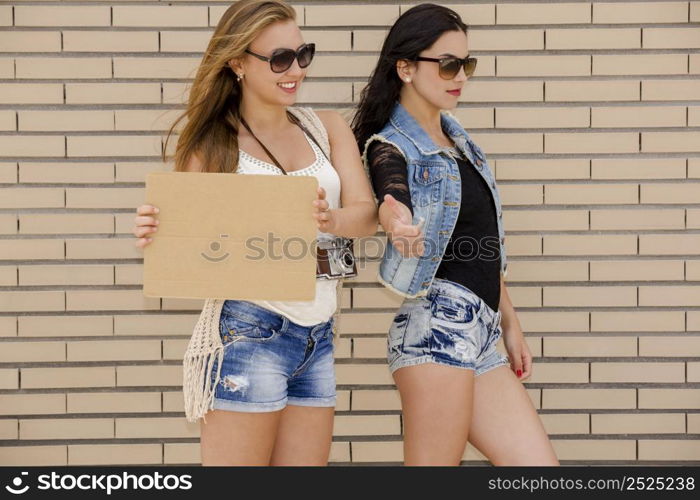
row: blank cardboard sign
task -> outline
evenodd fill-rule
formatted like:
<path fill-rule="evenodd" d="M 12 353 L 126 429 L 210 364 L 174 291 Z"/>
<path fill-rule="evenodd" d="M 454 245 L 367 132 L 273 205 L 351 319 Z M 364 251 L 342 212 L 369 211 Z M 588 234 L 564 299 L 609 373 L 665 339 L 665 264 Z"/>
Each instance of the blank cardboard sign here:
<path fill-rule="evenodd" d="M 160 223 L 151 243 L 144 248 L 144 295 L 151 297 L 211 298 L 251 300 L 313 300 L 315 296 L 316 276 L 315 242 L 317 235 L 317 226 L 312 214 L 312 203 L 316 198 L 317 178 L 306 176 L 239 175 L 227 173 L 175 172 L 151 172 L 146 179 L 146 202 L 159 208 L 158 218 Z"/>

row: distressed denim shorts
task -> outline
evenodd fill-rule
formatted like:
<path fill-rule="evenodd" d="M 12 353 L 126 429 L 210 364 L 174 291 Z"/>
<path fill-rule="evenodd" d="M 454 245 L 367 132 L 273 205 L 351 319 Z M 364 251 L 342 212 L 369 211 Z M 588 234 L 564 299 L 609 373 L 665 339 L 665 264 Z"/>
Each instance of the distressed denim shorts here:
<path fill-rule="evenodd" d="M 288 404 L 303 406 L 334 407 L 336 403 L 336 386 L 334 366 L 333 318 L 326 322 L 306 327 L 293 322 L 286 317 L 251 302 L 240 300 L 225 300 L 220 318 L 220 333 L 224 348 L 224 352 L 220 380 L 215 389 L 213 409 L 249 412 L 267 412 L 280 410 Z M 217 366 L 216 360 L 211 376 L 214 383 Z"/>
<path fill-rule="evenodd" d="M 500 325 L 501 311 L 495 312 L 482 299 L 469 289 L 452 281 L 435 278 L 425 297 L 406 298 L 390 326 L 387 344 L 389 368 L 392 373 L 399 368 L 426 363 L 433 363 L 475 370 L 475 377 L 498 366 L 510 364 L 508 358 L 496 349 L 497 340 L 503 335 Z"/>

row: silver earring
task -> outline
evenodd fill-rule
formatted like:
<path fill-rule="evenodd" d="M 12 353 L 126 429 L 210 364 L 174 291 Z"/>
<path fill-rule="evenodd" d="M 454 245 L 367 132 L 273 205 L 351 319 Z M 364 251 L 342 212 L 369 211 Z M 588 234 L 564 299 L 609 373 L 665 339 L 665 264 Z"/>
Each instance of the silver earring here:
<path fill-rule="evenodd" d="M 242 80 L 243 76 L 242 74 L 237 74 L 237 81 L 240 82 Z"/>

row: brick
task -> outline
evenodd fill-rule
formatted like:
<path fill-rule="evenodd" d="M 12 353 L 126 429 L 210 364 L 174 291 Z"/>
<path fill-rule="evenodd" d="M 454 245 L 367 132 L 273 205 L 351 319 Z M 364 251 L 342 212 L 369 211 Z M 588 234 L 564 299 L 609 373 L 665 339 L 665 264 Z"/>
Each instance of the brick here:
<path fill-rule="evenodd" d="M 0 369 L 0 389 L 18 389 L 19 385 L 19 373 L 17 369 Z"/>
<path fill-rule="evenodd" d="M 114 437 L 114 420 L 110 418 L 96 419 L 42 419 L 20 420 L 19 430 L 20 434 L 20 439 L 106 439 Z"/>
<path fill-rule="evenodd" d="M 143 283 L 143 265 L 119 265 L 115 266 L 115 276 L 114 280 L 115 284 L 142 285 Z"/>
<path fill-rule="evenodd" d="M 542 82 L 534 81 L 523 81 L 519 82 L 507 81 L 471 81 L 463 88 L 460 102 L 482 103 L 487 102 L 541 102 L 544 98 Z"/>
<path fill-rule="evenodd" d="M 644 152 L 694 152 L 700 150 L 700 146 L 696 144 L 700 143 L 700 132 L 642 132 L 641 137 L 642 137 L 641 150 Z"/>
<path fill-rule="evenodd" d="M 657 159 L 592 159 L 592 178 L 599 179 L 652 179 L 685 178 L 686 165 L 684 158 L 664 158 L 663 160 Z"/>
<path fill-rule="evenodd" d="M 162 308 L 164 311 L 169 310 L 202 310 L 204 303 L 204 299 L 200 299 L 194 298 L 190 299 L 184 298 L 162 298 Z"/>
<path fill-rule="evenodd" d="M 305 22 L 306 26 L 351 26 L 355 25 L 370 26 L 391 26 L 399 16 L 399 5 L 378 5 L 374 4 L 357 8 L 357 6 L 343 5 L 322 6 L 312 5 L 305 7 Z"/>
<path fill-rule="evenodd" d="M 167 418 L 159 417 L 157 418 L 120 418 L 116 419 L 116 438 L 126 438 L 130 439 L 141 438 L 190 438 L 199 437 L 200 433 L 200 428 L 199 423 L 191 423 L 183 418 Z"/>
<path fill-rule="evenodd" d="M 678 235 L 666 234 L 660 235 L 639 235 L 639 254 L 663 255 L 696 254 L 700 244 L 700 235 L 694 234 L 680 234 Z"/>
<path fill-rule="evenodd" d="M 651 388 L 639 388 L 639 409 L 661 409 L 665 410 L 674 409 L 700 409 L 700 389 L 693 389 L 677 388 L 668 388 L 659 389 Z"/>
<path fill-rule="evenodd" d="M 61 311 L 65 310 L 64 303 L 65 299 L 63 291 L 16 291 L 12 292 L 0 292 L 0 311 L 5 312 L 44 311 Z"/>
<path fill-rule="evenodd" d="M 61 33 L 58 31 L 37 31 L 27 32 L 18 31 L 10 32 L 0 33 L 0 47 L 2 47 L 4 52 L 61 52 Z"/>
<path fill-rule="evenodd" d="M 700 287 L 690 286 L 639 286 L 639 306 L 696 306 L 700 305 Z"/>
<path fill-rule="evenodd" d="M 636 306 L 636 295 L 637 291 L 635 287 L 625 286 L 584 286 L 580 287 L 574 286 L 564 286 L 560 287 L 552 286 L 548 286 L 543 288 L 543 304 L 546 306 L 590 306 L 595 307 Z"/>
<path fill-rule="evenodd" d="M 616 357 L 637 356 L 637 341 L 635 337 L 620 337 L 602 338 L 598 336 L 567 336 L 557 337 L 545 337 L 543 340 L 543 352 L 544 356 L 560 357 Z"/>
<path fill-rule="evenodd" d="M 206 49 L 207 45 L 213 34 L 213 30 L 201 31 L 170 31 L 162 30 L 160 33 L 160 48 L 161 52 L 196 52 L 203 53 Z"/>
<path fill-rule="evenodd" d="M 353 297 L 353 307 L 360 308 L 398 308 L 403 301 L 403 297 L 383 287 L 381 288 L 354 288 Z"/>
<path fill-rule="evenodd" d="M 176 340 L 163 340 L 163 360 L 182 360 L 188 344 L 190 340 L 186 339 Z M 340 339 L 343 340 L 348 340 L 346 339 Z"/>
<path fill-rule="evenodd" d="M 541 255 L 542 239 L 539 235 L 510 235 L 508 238 L 508 246 L 510 256 L 527 255 Z"/>
<path fill-rule="evenodd" d="M 532 375 L 527 381 L 533 383 L 585 383 L 589 382 L 588 372 L 589 368 L 588 363 L 539 363 L 533 368 Z"/>
<path fill-rule="evenodd" d="M 0 439 L 7 440 L 13 440 L 18 439 L 18 420 L 14 419 L 2 419 L 0 422 Z"/>
<path fill-rule="evenodd" d="M 687 2 L 635 2 L 615 3 L 593 2 L 593 23 L 668 23 L 687 22 Z"/>
<path fill-rule="evenodd" d="M 335 30 L 331 31 L 311 30 L 302 30 L 302 36 L 307 43 L 315 43 L 318 49 L 324 51 L 351 51 L 351 31 L 341 31 Z"/>
<path fill-rule="evenodd" d="M 700 382 L 700 363 L 696 362 L 687 362 L 687 376 L 686 378 L 688 382 Z"/>
<path fill-rule="evenodd" d="M 17 172 L 18 168 L 16 163 L 4 163 L 0 162 L 0 184 L 12 184 L 17 183 Z"/>
<path fill-rule="evenodd" d="M 645 75 L 652 72 L 651 67 L 655 75 L 664 75 L 687 74 L 687 56 L 680 54 L 646 55 L 631 54 L 623 55 L 593 55 L 593 75 Z"/>
<path fill-rule="evenodd" d="M 543 408 L 548 409 L 630 409 L 636 407 L 636 389 L 568 389 L 543 389 L 542 399 L 543 403 Z"/>
<path fill-rule="evenodd" d="M 156 83 L 66 83 L 66 104 L 118 104 L 122 105 L 131 104 L 145 104 L 160 103 L 161 99 L 161 92 L 160 85 Z"/>
<path fill-rule="evenodd" d="M 4 446 L 2 455 L 0 453 L 0 465 L 5 466 L 25 467 L 29 464 L 32 466 L 63 466 L 67 465 L 66 456 L 66 446 L 58 445 L 54 446 Z"/>
<path fill-rule="evenodd" d="M 206 6 L 133 6 L 115 6 L 112 8 L 113 12 L 113 26 L 143 27 L 159 26 L 175 27 L 196 27 L 207 26 L 208 22 L 208 12 Z"/>
<path fill-rule="evenodd" d="M 695 434 L 699 433 L 700 429 L 700 414 L 694 413 L 696 414 L 687 414 L 687 432 L 691 434 Z"/>
<path fill-rule="evenodd" d="M 654 80 L 642 81 L 641 92 L 641 99 L 645 101 L 660 100 L 658 101 L 693 100 L 700 99 L 700 86 L 695 82 L 691 80 L 664 80 L 656 79 Z"/>
<path fill-rule="evenodd" d="M 187 104 L 189 97 L 189 91 L 191 88 L 191 84 L 185 83 L 163 82 L 162 85 L 162 100 L 164 104 L 177 104 L 185 106 Z"/>
<path fill-rule="evenodd" d="M 17 234 L 17 216 L 13 215 L 5 214 L 0 214 L 0 234 Z"/>
<path fill-rule="evenodd" d="M 679 440 L 675 439 L 671 440 L 661 440 L 655 439 L 653 440 L 639 440 L 639 460 L 649 460 L 688 461 L 697 461 L 700 457 L 700 440 L 695 439 Z"/>
<path fill-rule="evenodd" d="M 500 187 L 499 190 L 501 194 L 502 203 L 504 206 L 511 205 L 528 205 L 541 204 L 543 199 L 543 186 L 538 184 L 531 184 L 529 185 L 505 185 Z"/>
<path fill-rule="evenodd" d="M 684 315 L 682 311 L 639 311 L 629 312 L 617 311 L 613 312 L 593 311 L 591 314 L 591 331 L 606 331 L 625 332 L 654 331 L 665 332 L 674 330 L 679 331 L 684 331 Z"/>
<path fill-rule="evenodd" d="M 609 210 L 591 210 L 591 230 L 613 230 L 617 229 L 632 230 L 673 229 L 684 229 L 685 225 L 685 212 L 681 209 L 676 210 L 672 209 L 613 209 Z M 635 203 L 635 201 L 630 201 L 630 203 Z"/>
<path fill-rule="evenodd" d="M 696 27 L 675 27 L 671 28 L 643 28 L 643 48 L 648 49 L 687 49 L 700 48 L 700 40 L 698 39 Z"/>
<path fill-rule="evenodd" d="M 352 84 L 348 82 L 327 82 L 304 82 L 299 89 L 297 104 L 316 103 L 322 102 L 327 103 L 346 103 L 352 101 L 353 97 L 353 91 Z"/>
<path fill-rule="evenodd" d="M 518 286 L 518 287 L 509 287 L 509 295 L 513 304 L 516 308 L 521 307 L 542 307 L 541 297 L 542 295 L 541 287 L 526 287 Z"/>
<path fill-rule="evenodd" d="M 70 208 L 134 208 L 142 204 L 145 194 L 145 188 L 68 188 L 66 191 L 66 206 Z"/>
<path fill-rule="evenodd" d="M 0 266 L 0 286 L 17 286 L 17 268 L 14 266 Z M 0 329 L 3 327 L 0 325 Z M 0 332 L 0 336 L 4 336 L 1 334 Z"/>
<path fill-rule="evenodd" d="M 592 126 L 597 128 L 634 127 L 684 127 L 686 120 L 684 107 L 675 106 L 663 107 L 658 106 L 650 107 L 638 107 L 618 106 L 616 107 L 595 107 L 591 109 L 592 117 Z"/>
<path fill-rule="evenodd" d="M 602 81 L 593 81 L 549 81 L 545 82 L 544 97 L 545 101 L 638 101 L 640 97 L 640 86 L 638 81 L 612 81 L 608 80 Z M 584 134 L 577 134 L 580 136 Z"/>
<path fill-rule="evenodd" d="M 0 208 L 62 208 L 64 205 L 64 190 L 61 188 L 14 188 L 3 190 L 3 197 L 0 201 Z"/>
<path fill-rule="evenodd" d="M 470 28 L 468 37 L 470 46 L 481 51 L 518 50 L 544 50 L 544 30 L 540 29 L 509 29 L 507 32 L 508 36 L 503 36 L 504 31 L 489 29 L 472 29 L 474 21 L 469 19 Z M 356 41 L 357 35 L 363 31 L 355 31 Z M 382 40 L 386 36 L 382 31 Z"/>
<path fill-rule="evenodd" d="M 46 393 L 48 394 L 0 394 L 0 414 L 16 416 L 27 415 L 61 414 L 66 412 L 66 396 L 62 394 Z"/>
<path fill-rule="evenodd" d="M 28 110 L 24 111 L 19 111 L 18 122 L 20 131 L 58 131 L 62 132 L 69 131 L 109 131 L 114 130 L 114 116 L 113 111 L 109 110 L 101 111 L 96 110 L 84 111 L 35 111 Z"/>
<path fill-rule="evenodd" d="M 113 273 L 113 266 L 109 265 L 37 265 L 33 266 L 19 266 L 19 282 L 21 286 L 42 285 L 110 285 L 114 284 Z"/>
<path fill-rule="evenodd" d="M 53 79 L 108 78 L 112 78 L 112 62 L 110 58 L 101 58 L 89 57 L 91 58 L 69 57 L 54 58 L 46 57 L 34 57 L 30 58 L 17 58 L 16 63 L 16 78 L 39 79 Z"/>
<path fill-rule="evenodd" d="M 136 31 L 121 32 L 117 31 L 75 31 L 63 30 L 63 50 L 71 52 L 158 52 L 158 32 Z"/>
<path fill-rule="evenodd" d="M 401 435 L 401 425 L 399 415 L 378 415 L 344 416 L 335 416 L 333 434 L 335 436 L 366 436 Z"/>
<path fill-rule="evenodd" d="M 639 150 L 639 134 L 635 132 L 592 132 L 590 133 L 545 133 L 544 148 L 546 153 L 584 153 L 588 154 L 595 153 L 637 153 Z M 597 185 L 597 189 L 601 188 Z"/>
<path fill-rule="evenodd" d="M 4 342 L 0 351 L 0 362 L 5 363 L 47 362 L 54 361 L 66 361 L 65 350 L 65 342 Z"/>
<path fill-rule="evenodd" d="M 57 163 L 53 162 L 49 163 L 20 162 L 19 167 L 19 180 L 23 183 L 108 183 L 114 182 L 114 165 L 111 163 L 97 163 L 93 162 L 85 163 L 77 163 L 65 162 Z"/>
<path fill-rule="evenodd" d="M 568 439 L 559 441 L 553 439 L 552 444 L 559 460 L 598 460 L 606 462 L 613 460 L 636 460 L 636 442 L 633 440 L 598 440 Z"/>
<path fill-rule="evenodd" d="M 13 23 L 13 10 L 12 6 L 0 6 L 0 25 L 5 26 L 11 26 Z"/>
<path fill-rule="evenodd" d="M 164 366 L 121 366 L 117 367 L 117 386 L 178 386 L 182 385 L 182 366 Z"/>
<path fill-rule="evenodd" d="M 548 50 L 567 50 L 590 49 L 635 49 L 641 47 L 641 30 L 638 28 L 592 28 L 570 29 L 546 29 L 546 42 Z"/>
<path fill-rule="evenodd" d="M 190 336 L 200 314 L 153 314 L 143 313 L 138 315 L 133 315 L 115 316 L 114 321 L 114 329 L 115 335 L 143 335 L 145 336 L 152 335 L 160 338 L 164 335 L 172 336 L 175 335 Z M 344 315 L 343 320 L 347 317 Z"/>
<path fill-rule="evenodd" d="M 700 261 L 686 261 L 686 274 L 685 279 L 689 281 L 696 281 L 700 280 Z"/>
<path fill-rule="evenodd" d="M 529 3 L 522 4 L 497 4 L 497 24 L 557 24 L 590 23 L 591 19 L 591 10 L 589 4 L 581 3 L 561 3 L 557 4 L 545 3 Z"/>
<path fill-rule="evenodd" d="M 494 115 L 493 108 L 489 107 L 472 107 L 470 108 L 456 108 L 453 110 L 453 114 L 461 124 L 467 128 L 494 128 Z"/>
<path fill-rule="evenodd" d="M 660 357 L 677 357 L 700 356 L 700 337 L 670 336 L 653 337 L 645 336 L 639 338 L 639 352 L 640 356 Z"/>
<path fill-rule="evenodd" d="M 573 184 L 557 184 L 545 185 L 544 190 L 544 196 L 545 204 L 629 204 L 638 202 L 638 186 L 635 184 L 591 184 L 587 185 Z"/>
<path fill-rule="evenodd" d="M 16 113 L 13 111 L 0 111 L 0 130 L 9 131 L 16 131 Z"/>
<path fill-rule="evenodd" d="M 365 338 L 367 339 L 357 338 L 353 339 L 353 357 L 358 358 L 372 358 L 383 359 L 386 357 L 387 345 L 387 339 L 382 337 L 383 338 Z"/>
<path fill-rule="evenodd" d="M 335 342 L 334 359 L 351 358 L 351 339 L 337 339 Z"/>
<path fill-rule="evenodd" d="M 112 317 L 104 315 L 94 316 L 24 316 L 20 317 L 18 322 L 19 328 L 19 336 L 28 337 L 42 337 L 53 336 L 57 337 L 84 336 L 101 336 L 106 335 L 111 336 L 113 332 L 112 321 Z"/>
<path fill-rule="evenodd" d="M 140 310 L 149 309 L 151 310 L 159 308 L 159 299 L 155 298 L 150 298 L 143 296 L 142 290 L 66 290 L 66 310 L 70 311 L 117 310 Z"/>
<path fill-rule="evenodd" d="M 67 361 L 124 361 L 147 360 L 161 360 L 161 343 L 157 340 L 140 340 L 136 341 L 120 340 L 110 340 L 106 341 L 73 341 L 67 343 Z"/>
<path fill-rule="evenodd" d="M 590 56 L 586 55 L 564 55 L 560 56 L 556 55 L 530 56 L 520 55 L 514 56 L 500 55 L 498 58 L 498 76 L 507 76 L 511 77 L 520 76 L 583 76 L 590 75 Z"/>
<path fill-rule="evenodd" d="M 353 44 L 352 49 L 358 51 L 370 51 L 379 52 L 388 33 L 388 30 L 374 30 L 358 29 L 353 32 L 352 38 Z"/>
<path fill-rule="evenodd" d="M 637 237 L 633 235 L 545 235 L 543 238 L 543 255 L 633 255 L 637 253 Z"/>
<path fill-rule="evenodd" d="M 353 462 L 367 463 L 378 462 L 403 462 L 403 449 L 402 442 L 360 441 L 356 441 L 351 443 Z"/>
<path fill-rule="evenodd" d="M 323 55 L 315 56 L 313 65 L 309 67 L 307 77 L 368 77 L 376 63 L 376 56 L 354 55 L 347 55 Z"/>
<path fill-rule="evenodd" d="M 343 315 L 339 325 L 341 335 L 348 334 L 364 334 L 387 333 L 395 315 L 394 313 L 347 313 Z"/>
<path fill-rule="evenodd" d="M 495 161 L 496 167 L 496 176 L 497 180 L 529 180 L 552 179 L 588 179 L 590 176 L 590 171 L 589 160 L 571 159 L 560 159 L 552 160 L 544 159 L 530 160 L 524 159 L 512 160 L 500 159 Z M 497 118 L 499 109 L 496 108 Z"/>
<path fill-rule="evenodd" d="M 670 383 L 674 383 L 685 382 L 685 368 L 684 363 L 624 362 L 593 362 L 591 365 L 591 382 L 595 383 L 599 382 Z"/>
<path fill-rule="evenodd" d="M 589 228 L 588 219 L 588 211 L 582 210 L 518 210 L 504 213 L 504 226 L 507 231 L 530 231 L 537 230 L 541 231 L 550 230 L 586 230 Z"/>
<path fill-rule="evenodd" d="M 336 376 L 338 385 L 361 384 L 373 385 L 380 384 L 393 384 L 393 380 L 385 364 L 360 364 L 347 365 L 342 364 L 336 366 Z"/>
<path fill-rule="evenodd" d="M 0 78 L 15 78 L 14 58 L 0 58 Z"/>
<path fill-rule="evenodd" d="M 167 132 L 180 113 L 180 110 L 157 110 L 115 110 L 115 130 L 160 131 Z"/>
<path fill-rule="evenodd" d="M 160 392 L 102 392 L 98 393 L 71 393 L 67 394 L 67 413 L 103 413 L 107 414 L 118 413 L 156 413 L 161 411 L 161 397 Z"/>
<path fill-rule="evenodd" d="M 559 434 L 587 434 L 590 432 L 589 427 L 589 418 L 587 414 L 542 414 L 540 418 L 548 435 Z"/>
<path fill-rule="evenodd" d="M 685 419 L 683 414 L 673 413 L 666 414 L 595 414 L 591 415 L 592 432 L 595 434 L 659 434 L 684 433 L 685 429 Z"/>
<path fill-rule="evenodd" d="M 68 445 L 68 465 L 123 465 L 158 464 L 162 463 L 162 444 L 135 444 L 101 445 L 91 444 L 89 445 Z"/>
<path fill-rule="evenodd" d="M 20 224 L 19 229 L 20 234 L 53 234 L 76 233 L 86 234 L 97 233 L 112 233 L 114 229 L 114 219 L 112 215 L 106 214 L 33 214 L 29 215 L 19 215 Z"/>
<path fill-rule="evenodd" d="M 110 26 L 110 19 L 111 15 L 109 6 L 88 6 L 84 5 L 76 6 L 15 6 L 15 26 L 86 26 L 90 27 L 99 26 Z"/>
<path fill-rule="evenodd" d="M 156 156 L 161 154 L 161 136 L 139 136 L 67 136 L 67 156 L 72 157 L 103 156 Z M 62 142 L 64 138 L 60 138 Z"/>
<path fill-rule="evenodd" d="M 0 148 L 4 156 L 37 157 L 48 157 L 57 156 L 62 157 L 65 153 L 65 139 L 61 136 L 41 136 L 34 135 L 30 136 L 0 136 Z M 22 193 L 27 192 L 24 190 L 12 190 L 17 193 Z M 41 204 L 45 203 L 42 199 L 34 200 Z M 3 198 L 7 196 L 8 190 L 5 190 Z M 7 206 L 6 202 L 0 203 L 3 207 Z M 40 193 L 36 192 L 37 196 Z M 0 87 L 0 94 L 2 90 Z"/>
<path fill-rule="evenodd" d="M 121 78 L 194 78 L 198 66 L 202 58 L 186 57 L 114 57 L 114 78 Z"/>
<path fill-rule="evenodd" d="M 77 388 L 86 387 L 109 387 L 114 386 L 115 380 L 115 372 L 113 367 L 65 367 L 59 368 L 53 367 L 51 368 L 26 368 L 22 369 L 22 377 L 21 381 L 23 389 Z"/>
<path fill-rule="evenodd" d="M 553 128 L 576 127 L 588 127 L 590 123 L 588 107 L 549 107 L 545 108 L 525 107 L 506 107 L 502 108 L 496 107 L 496 126 L 500 128 Z"/>
<path fill-rule="evenodd" d="M 692 54 L 688 56 L 689 58 L 689 73 L 692 74 L 699 74 L 700 72 L 700 56 L 696 54 Z"/>
<path fill-rule="evenodd" d="M 648 260 L 635 260 L 625 261 L 621 260 L 599 261 L 591 261 L 590 265 L 591 281 L 637 281 L 641 279 L 646 280 L 683 280 L 683 262 L 679 260 Z"/>

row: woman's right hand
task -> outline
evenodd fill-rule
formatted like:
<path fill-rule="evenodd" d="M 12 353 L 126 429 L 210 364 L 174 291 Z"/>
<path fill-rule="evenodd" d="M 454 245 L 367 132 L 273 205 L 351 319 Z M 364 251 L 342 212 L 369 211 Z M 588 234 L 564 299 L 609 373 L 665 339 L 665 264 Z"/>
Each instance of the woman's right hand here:
<path fill-rule="evenodd" d="M 144 204 L 137 208 L 137 215 L 135 218 L 135 225 L 132 233 L 138 238 L 135 244 L 135 246 L 142 249 L 152 241 L 152 238 L 148 236 L 155 233 L 160 221 L 151 215 L 159 213 L 159 209 L 151 205 Z"/>
<path fill-rule="evenodd" d="M 424 252 L 424 242 L 422 228 L 422 223 L 418 225 L 412 225 L 412 215 L 410 209 L 405 205 L 397 200 L 391 194 L 386 194 L 384 199 L 391 211 L 391 217 L 389 221 L 389 227 L 385 228 L 387 232 L 388 237 L 395 249 L 405 257 L 415 257 L 422 256 Z"/>

